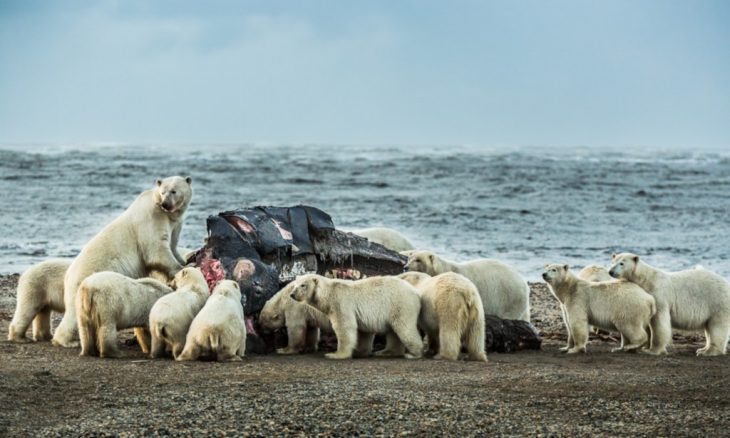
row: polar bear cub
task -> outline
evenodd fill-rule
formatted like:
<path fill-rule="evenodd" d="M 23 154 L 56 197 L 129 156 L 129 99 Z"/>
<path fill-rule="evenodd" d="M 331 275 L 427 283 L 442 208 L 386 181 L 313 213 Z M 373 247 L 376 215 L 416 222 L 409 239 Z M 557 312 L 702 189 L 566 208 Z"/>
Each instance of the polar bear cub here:
<path fill-rule="evenodd" d="M 448 261 L 429 251 L 416 251 L 411 253 L 405 267 L 407 271 L 418 271 L 434 276 L 447 272 L 453 272 L 463 275 L 477 287 L 484 307 L 485 314 L 498 316 L 503 319 L 517 319 L 529 322 L 530 318 L 529 295 L 530 291 L 527 283 L 515 269 L 499 261 L 490 259 L 482 259 L 461 263 Z"/>
<path fill-rule="evenodd" d="M 211 355 L 219 361 L 240 361 L 245 355 L 247 333 L 244 320 L 243 308 L 241 304 L 241 293 L 238 283 L 232 280 L 222 280 L 217 285 L 203 307 L 193 320 L 188 331 L 184 349 L 175 360 L 182 361 L 196 360 L 202 355 Z"/>
<path fill-rule="evenodd" d="M 107 271 L 117 272 L 131 278 L 148 277 L 151 271 L 157 271 L 170 279 L 182 268 L 185 262 L 178 252 L 177 246 L 183 222 L 184 215 L 192 197 L 192 179 L 175 176 L 156 181 L 154 187 L 141 193 L 123 213 L 105 227 L 84 246 L 67 271 L 64 282 L 65 315 L 54 333 L 53 344 L 65 347 L 73 347 L 77 345 L 77 320 L 75 312 L 76 293 L 82 281 L 93 273 Z"/>
<path fill-rule="evenodd" d="M 117 345 L 117 331 L 130 328 L 147 328 L 150 310 L 156 301 L 163 296 L 172 292 L 170 287 L 154 279 L 146 278 L 135 280 L 118 273 L 106 271 L 91 275 L 82 282 L 76 295 L 76 308 L 81 346 L 81 356 L 89 356 L 98 353 L 101 358 L 120 357 Z M 139 335 L 139 331 L 135 330 L 143 350 L 146 354 L 148 349 Z"/>
<path fill-rule="evenodd" d="M 671 328 L 683 330 L 705 330 L 706 345 L 696 351 L 697 355 L 718 355 L 725 354 L 730 330 L 730 283 L 719 275 L 705 269 L 693 269 L 676 272 L 666 272 L 651 266 L 632 253 L 613 254 L 611 267 L 609 271 L 611 276 L 635 283 L 643 288 L 656 299 L 657 313 L 651 322 L 654 336 L 650 352 L 656 354 L 667 354 L 666 347 L 671 344 Z"/>
<path fill-rule="evenodd" d="M 379 351 L 375 355 L 385 355 L 396 349 L 395 342 L 402 343 L 407 351 L 405 358 L 418 358 L 422 356 L 423 345 L 417 326 L 421 305 L 421 300 L 417 291 L 408 283 L 396 277 L 371 277 L 357 281 L 330 279 L 314 274 L 297 277 L 291 284 L 291 296 L 294 300 L 306 303 L 327 315 L 338 341 L 338 351 L 324 355 L 330 359 L 350 359 L 355 352 L 358 356 L 367 356 L 371 352 L 374 334 L 385 334 L 389 336 L 389 346 L 394 348 Z"/>
<path fill-rule="evenodd" d="M 449 272 L 432 277 L 427 274 L 418 272 L 408 272 L 397 276 L 413 285 L 421 295 L 421 311 L 419 317 L 419 327 L 428 334 L 429 350 L 439 353 L 433 359 L 457 360 L 462 347 L 466 347 L 469 360 L 487 361 L 485 350 L 485 320 L 482 303 L 478 291 L 471 281 L 459 274 Z"/>
<path fill-rule="evenodd" d="M 318 347 L 320 329 L 331 332 L 332 328 L 329 319 L 325 314 L 311 306 L 297 301 L 291 298 L 292 287 L 290 283 L 267 301 L 259 315 L 259 323 L 264 331 L 273 331 L 286 326 L 288 338 L 287 347 L 277 349 L 277 354 L 296 354 L 302 352 L 316 352 Z"/>
<path fill-rule="evenodd" d="M 406 236 L 395 230 L 389 228 L 379 227 L 360 229 L 352 231 L 353 234 L 366 238 L 371 242 L 379 244 L 393 251 L 399 252 L 403 251 L 414 250 L 415 247 Z"/>
<path fill-rule="evenodd" d="M 615 279 L 610 276 L 607 269 L 601 266 L 595 265 L 589 265 L 580 270 L 577 277 L 584 280 L 592 282 L 612 281 Z"/>
<path fill-rule="evenodd" d="M 8 341 L 26 342 L 25 332 L 32 321 L 33 341 L 46 341 L 51 339 L 51 311 L 63 313 L 65 309 L 63 297 L 64 287 L 63 283 L 65 274 L 72 261 L 68 259 L 51 259 L 35 265 L 26 270 L 19 278 L 17 290 L 17 301 L 15 313 L 9 327 Z"/>
<path fill-rule="evenodd" d="M 568 265 L 551 264 L 546 266 L 542 275 L 552 292 L 564 308 L 564 315 L 568 336 L 568 353 L 585 352 L 588 338 L 588 324 L 607 330 L 617 330 L 621 335 L 621 347 L 612 351 L 622 350 L 626 351 L 635 350 L 649 343 L 652 334 L 647 331 L 652 317 L 656 312 L 655 300 L 637 285 L 629 282 L 591 282 L 577 278 L 570 270 Z"/>
<path fill-rule="evenodd" d="M 166 347 L 170 347 L 172 353 L 175 358 L 182 352 L 190 324 L 204 305 L 209 295 L 209 289 L 205 278 L 200 270 L 192 267 L 182 269 L 176 274 L 171 283 L 175 291 L 158 299 L 150 310 L 149 319 L 149 328 L 151 336 L 150 357 L 157 358 L 164 356 Z"/>

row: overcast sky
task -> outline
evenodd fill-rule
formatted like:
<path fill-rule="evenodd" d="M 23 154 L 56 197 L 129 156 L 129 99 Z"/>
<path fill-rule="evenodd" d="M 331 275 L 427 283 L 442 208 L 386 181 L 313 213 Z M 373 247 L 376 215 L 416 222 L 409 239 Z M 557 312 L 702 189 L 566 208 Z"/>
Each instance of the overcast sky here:
<path fill-rule="evenodd" d="M 699 147 L 730 149 L 730 1 L 450 1 L 108 1 L 104 2 L 0 0 L 0 143 L 35 142 L 64 143 L 250 142 L 287 143 L 526 145 Z"/>

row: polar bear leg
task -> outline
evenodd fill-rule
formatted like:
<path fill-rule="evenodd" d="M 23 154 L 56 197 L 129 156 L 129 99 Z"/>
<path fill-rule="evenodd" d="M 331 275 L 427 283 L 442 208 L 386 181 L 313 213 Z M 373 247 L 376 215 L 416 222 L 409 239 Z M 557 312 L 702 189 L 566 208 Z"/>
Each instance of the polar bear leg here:
<path fill-rule="evenodd" d="M 134 328 L 134 333 L 143 353 L 145 354 L 149 354 L 150 350 L 151 339 L 151 335 L 148 329 L 141 327 Z"/>
<path fill-rule="evenodd" d="M 649 338 L 643 325 L 643 324 L 633 321 L 629 324 L 624 324 L 620 327 L 616 327 L 619 331 L 621 333 L 622 343 L 620 350 L 623 351 L 634 351 L 644 346 Z"/>
<path fill-rule="evenodd" d="M 304 352 L 318 352 L 318 346 L 320 335 L 320 329 L 317 327 L 311 326 L 306 329 Z"/>
<path fill-rule="evenodd" d="M 566 351 L 571 354 L 577 353 L 586 352 L 586 346 L 588 338 L 588 324 L 585 318 L 572 316 L 570 320 L 570 332 L 573 338 L 574 346 Z"/>
<path fill-rule="evenodd" d="M 398 324 L 394 325 L 393 330 L 396 334 L 408 353 L 404 355 L 408 359 L 416 359 L 422 357 L 423 351 L 423 343 L 417 328 L 415 320 L 410 324 Z"/>
<path fill-rule="evenodd" d="M 347 359 L 351 358 L 357 341 L 357 322 L 354 315 L 350 314 L 343 315 L 336 315 L 331 318 L 332 326 L 338 341 L 338 347 L 336 352 L 326 354 L 325 357 L 329 359 Z"/>
<path fill-rule="evenodd" d="M 651 321 L 651 326 L 653 335 L 651 348 L 647 352 L 658 355 L 661 354 L 667 354 L 666 348 L 671 342 L 672 331 L 671 328 L 671 319 L 669 310 L 665 305 L 661 308 L 657 307 L 657 311 Z"/>
<path fill-rule="evenodd" d="M 306 341 L 306 326 L 302 324 L 287 324 L 287 334 L 288 340 L 287 347 L 277 349 L 277 354 L 287 355 L 292 354 L 298 354 L 304 349 Z"/>
<path fill-rule="evenodd" d="M 45 307 L 34 317 L 32 325 L 33 339 L 37 342 L 50 340 L 52 338 L 51 327 L 51 310 L 49 307 Z"/>
<path fill-rule="evenodd" d="M 150 349 L 149 353 L 151 358 L 155 359 L 164 357 L 165 352 L 166 348 L 166 342 L 160 338 L 151 333 L 150 344 Z"/>
<path fill-rule="evenodd" d="M 192 361 L 197 360 L 200 354 L 200 348 L 194 339 L 188 339 L 182 352 L 174 358 L 177 361 Z"/>
<path fill-rule="evenodd" d="M 375 356 L 382 357 L 401 357 L 405 355 L 404 347 L 397 335 L 394 332 L 390 331 L 386 335 L 386 343 L 385 348 L 374 353 Z"/>
<path fill-rule="evenodd" d="M 564 305 L 561 303 L 560 307 L 567 333 L 567 344 L 565 347 L 561 347 L 559 351 L 566 351 L 574 347 L 574 342 L 572 337 L 571 332 L 568 316 Z"/>
<path fill-rule="evenodd" d="M 440 327 L 439 334 L 439 347 L 438 354 L 432 358 L 436 360 L 458 360 L 458 358 L 461 348 L 460 334 L 455 329 L 455 327 L 449 327 L 444 324 L 444 326 Z"/>
<path fill-rule="evenodd" d="M 94 356 L 98 354 L 96 346 L 97 338 L 97 333 L 95 328 L 90 319 L 82 316 L 78 320 L 81 351 L 80 352 L 80 356 Z"/>
<path fill-rule="evenodd" d="M 707 324 L 706 332 L 707 342 L 706 340 L 707 346 L 706 347 L 697 351 L 697 355 L 707 356 L 724 355 L 726 352 L 726 348 L 730 331 L 730 321 L 726 318 L 721 318 L 713 317 Z"/>
<path fill-rule="evenodd" d="M 177 342 L 172 345 L 172 350 L 173 358 L 177 359 L 177 358 L 183 351 L 185 346 L 184 342 Z"/>
<path fill-rule="evenodd" d="M 37 314 L 43 310 L 43 306 L 36 304 L 27 302 L 28 300 L 19 297 L 14 316 L 9 327 L 8 340 L 18 342 L 26 342 L 28 341 L 25 336 L 26 331 L 33 321 Z"/>
<path fill-rule="evenodd" d="M 106 324 L 98 327 L 97 332 L 99 348 L 99 356 L 103 358 L 117 358 L 121 356 L 117 346 L 117 332 L 115 324 Z"/>
<path fill-rule="evenodd" d="M 369 357 L 372 352 L 372 347 L 375 334 L 371 333 L 362 332 L 358 331 L 357 345 L 353 354 L 353 357 L 361 358 L 365 358 Z"/>
<path fill-rule="evenodd" d="M 235 354 L 241 358 L 245 358 L 246 347 L 247 335 L 244 334 L 241 339 L 238 349 Z"/>
<path fill-rule="evenodd" d="M 472 321 L 467 329 L 465 341 L 468 355 L 468 360 L 473 361 L 478 361 L 487 362 L 487 357 L 485 351 L 485 330 L 483 320 Z"/>
<path fill-rule="evenodd" d="M 217 360 L 223 362 L 241 361 L 241 357 L 235 353 L 239 350 L 240 346 L 239 343 L 234 347 L 227 345 L 220 345 L 217 354 Z"/>
<path fill-rule="evenodd" d="M 74 282 L 69 286 L 65 286 L 64 291 L 64 304 L 65 310 L 61 321 L 55 331 L 52 341 L 53 345 L 68 348 L 76 348 L 79 344 L 77 340 L 78 335 L 77 330 L 76 299 L 77 292 L 80 281 Z"/>

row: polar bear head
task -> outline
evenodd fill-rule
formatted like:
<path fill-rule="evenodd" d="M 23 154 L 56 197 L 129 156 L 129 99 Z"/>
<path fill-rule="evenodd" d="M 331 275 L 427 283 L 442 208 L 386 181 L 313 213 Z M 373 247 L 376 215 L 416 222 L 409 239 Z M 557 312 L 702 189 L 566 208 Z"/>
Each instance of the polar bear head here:
<path fill-rule="evenodd" d="M 317 301 L 317 290 L 322 280 L 318 275 L 314 274 L 300 276 L 291 283 L 291 290 L 290 297 L 296 301 L 313 304 Z"/>
<path fill-rule="evenodd" d="M 637 266 L 639 263 L 639 256 L 632 253 L 622 253 L 618 254 L 613 254 L 611 266 L 609 270 L 609 276 L 620 279 L 629 279 L 633 276 Z"/>
<path fill-rule="evenodd" d="M 191 177 L 172 176 L 164 179 L 157 179 L 154 194 L 154 203 L 167 213 L 173 213 L 184 212 L 189 204 L 192 197 L 192 181 Z"/>
<path fill-rule="evenodd" d="M 542 277 L 546 282 L 552 286 L 556 286 L 562 284 L 570 275 L 570 268 L 568 264 L 549 264 L 545 265 Z"/>
<path fill-rule="evenodd" d="M 198 268 L 190 267 L 186 267 L 179 271 L 171 281 L 169 285 L 175 290 L 185 287 L 191 288 L 191 289 L 203 291 L 207 295 L 209 292 L 208 284 L 203 274 Z"/>
<path fill-rule="evenodd" d="M 281 328 L 286 325 L 285 312 L 285 302 L 292 299 L 290 296 L 292 292 L 292 282 L 286 286 L 272 298 L 266 302 L 259 315 L 259 324 L 264 331 L 273 331 Z"/>
<path fill-rule="evenodd" d="M 241 300 L 241 292 L 238 283 L 232 280 L 221 280 L 216 286 L 213 291 L 212 295 L 218 295 L 228 297 L 238 302 L 242 301 Z"/>
<path fill-rule="evenodd" d="M 416 251 L 411 253 L 405 266 L 405 271 L 413 271 L 422 272 L 432 276 L 440 274 L 442 272 L 440 260 L 438 256 L 432 252 L 428 251 Z"/>

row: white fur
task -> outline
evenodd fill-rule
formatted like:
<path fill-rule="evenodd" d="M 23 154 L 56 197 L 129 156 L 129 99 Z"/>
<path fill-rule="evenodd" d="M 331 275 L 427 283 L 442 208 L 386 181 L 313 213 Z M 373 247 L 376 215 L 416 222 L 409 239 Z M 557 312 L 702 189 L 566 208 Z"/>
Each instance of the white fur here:
<path fill-rule="evenodd" d="M 307 303 L 328 316 L 338 340 L 337 352 L 325 354 L 328 359 L 348 359 L 355 356 L 368 356 L 372 349 L 372 344 L 375 334 L 386 334 L 391 349 L 380 350 L 376 355 L 402 354 L 401 343 L 409 353 L 405 355 L 408 359 L 421 357 L 423 348 L 422 341 L 417 329 L 417 324 L 421 306 L 421 301 L 417 291 L 408 283 L 395 277 L 372 277 L 355 281 L 330 279 L 312 274 L 298 277 L 292 284 L 291 297 L 298 301 Z"/>
<path fill-rule="evenodd" d="M 578 278 L 588 281 L 592 282 L 611 281 L 615 279 L 610 276 L 607 269 L 601 266 L 595 265 L 588 265 L 581 270 L 577 275 Z"/>
<path fill-rule="evenodd" d="M 184 261 L 177 251 L 177 245 L 183 222 L 183 217 L 192 196 L 191 179 L 176 176 L 157 181 L 155 187 L 140 194 L 130 206 L 118 217 L 104 228 L 86 244 L 68 269 L 64 282 L 64 296 L 66 312 L 54 335 L 53 344 L 71 348 L 76 345 L 75 341 L 77 332 L 74 302 L 77 290 L 81 282 L 87 277 L 95 272 L 108 271 L 117 272 L 131 278 L 139 278 L 148 275 L 152 271 L 158 271 L 170 279 L 181 269 Z M 163 209 L 163 205 L 167 206 L 167 210 Z"/>
<path fill-rule="evenodd" d="M 132 279 L 116 272 L 105 271 L 93 274 L 85 279 L 80 285 L 75 303 L 81 344 L 81 356 L 95 355 L 98 351 L 100 357 L 118 357 L 117 340 L 117 331 L 130 328 L 147 328 L 150 310 L 158 299 L 173 291 L 166 285 L 152 278 Z M 147 354 L 150 344 L 141 336 L 142 330 L 135 330 L 143 351 Z"/>
<path fill-rule="evenodd" d="M 672 328 L 683 330 L 705 330 L 706 346 L 697 350 L 697 355 L 716 355 L 725 354 L 730 330 L 730 283 L 719 275 L 704 269 L 693 269 L 676 272 L 668 272 L 655 268 L 640 260 L 636 254 L 623 253 L 613 256 L 610 272 L 612 276 L 636 283 L 643 288 L 655 298 L 657 305 L 657 313 L 651 322 L 654 336 L 650 352 L 657 354 L 667 354 L 667 348 L 671 343 Z"/>
<path fill-rule="evenodd" d="M 454 272 L 462 275 L 469 279 L 478 289 L 484 308 L 484 313 L 488 315 L 494 315 L 504 319 L 515 319 L 529 322 L 530 318 L 529 296 L 530 290 L 526 282 L 515 269 L 499 261 L 490 259 L 482 259 L 459 263 L 446 260 L 429 251 L 414 251 L 409 257 L 405 270 L 423 272 L 433 276 L 447 272 Z"/>
<path fill-rule="evenodd" d="M 170 348 L 175 359 L 182 352 L 190 325 L 207 300 L 209 293 L 208 285 L 201 271 L 197 268 L 187 267 L 177 273 L 172 282 L 175 292 L 166 295 L 157 300 L 150 311 L 149 320 L 149 327 L 151 335 L 151 342 L 150 357 L 157 358 L 164 356 L 166 347 Z"/>
<path fill-rule="evenodd" d="M 487 361 L 485 350 L 485 319 L 480 295 L 472 282 L 462 275 L 450 272 L 431 277 L 427 274 L 413 271 L 397 276 L 413 285 L 421 296 L 421 311 L 419 317 L 419 327 L 427 334 L 431 353 L 435 354 L 435 359 L 457 360 L 462 347 L 466 348 L 469 360 Z"/>
<path fill-rule="evenodd" d="M 219 361 L 239 361 L 245 356 L 246 342 L 246 330 L 239 286 L 234 280 L 223 280 L 217 285 L 201 310 L 191 323 L 186 339 L 185 346 L 181 354 L 175 360 L 182 361 L 197 360 L 200 356 L 208 354 L 212 355 Z"/>
<path fill-rule="evenodd" d="M 288 338 L 288 347 L 276 349 L 278 354 L 295 354 L 303 352 L 316 352 L 318 346 L 320 329 L 331 332 L 332 328 L 328 316 L 311 306 L 296 301 L 291 298 L 292 287 L 290 283 L 267 301 L 259 315 L 259 323 L 264 331 L 273 331 L 286 326 Z"/>
<path fill-rule="evenodd" d="M 360 229 L 352 231 L 353 234 L 366 238 L 370 241 L 381 245 L 393 251 L 397 252 L 411 250 L 415 249 L 414 245 L 410 242 L 406 236 L 395 230 L 389 228 L 379 227 Z"/>
<path fill-rule="evenodd" d="M 647 332 L 651 318 L 656 312 L 655 300 L 636 284 L 621 281 L 591 282 L 578 278 L 572 273 L 567 265 L 552 264 L 546 266 L 543 275 L 552 292 L 562 305 L 564 319 L 568 333 L 568 353 L 585 352 L 588 338 L 588 324 L 606 330 L 617 330 L 621 335 L 621 347 L 613 351 L 623 350 L 629 351 L 638 349 L 645 345 L 649 345 L 651 333 Z"/>
<path fill-rule="evenodd" d="M 25 271 L 18 280 L 16 311 L 9 327 L 8 340 L 18 342 L 26 342 L 25 336 L 28 326 L 32 323 L 33 341 L 46 341 L 51 339 L 51 311 L 63 313 L 65 309 L 63 297 L 63 282 L 65 274 L 72 261 L 68 259 L 51 259 L 35 265 Z"/>

